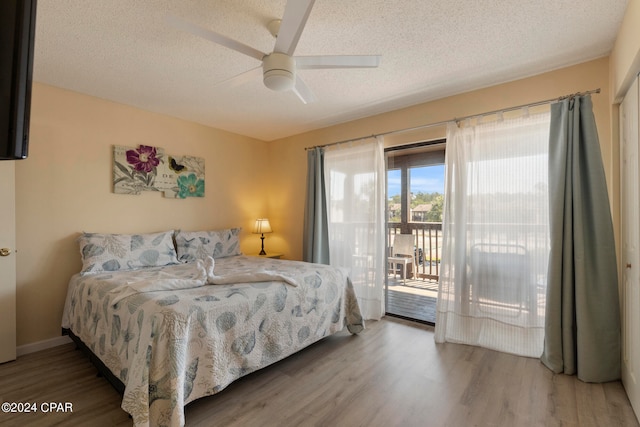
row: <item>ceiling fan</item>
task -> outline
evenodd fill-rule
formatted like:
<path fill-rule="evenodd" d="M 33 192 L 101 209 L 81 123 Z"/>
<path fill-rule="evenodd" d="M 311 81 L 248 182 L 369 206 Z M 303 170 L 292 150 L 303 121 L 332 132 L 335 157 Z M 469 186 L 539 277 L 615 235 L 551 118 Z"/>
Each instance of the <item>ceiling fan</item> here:
<path fill-rule="evenodd" d="M 227 84 L 237 84 L 252 78 L 262 70 L 263 82 L 266 87 L 275 91 L 293 91 L 304 104 L 316 101 L 316 97 L 296 72 L 297 69 L 377 68 L 381 60 L 379 55 L 368 55 L 304 56 L 292 56 L 295 50 L 312 8 L 315 0 L 288 0 L 285 9 L 282 20 L 273 20 L 268 25 L 269 30 L 276 40 L 273 52 L 267 54 L 216 32 L 206 29 L 174 16 L 166 18 L 170 24 L 179 29 L 201 37 L 261 61 L 262 65 L 220 83 Z"/>

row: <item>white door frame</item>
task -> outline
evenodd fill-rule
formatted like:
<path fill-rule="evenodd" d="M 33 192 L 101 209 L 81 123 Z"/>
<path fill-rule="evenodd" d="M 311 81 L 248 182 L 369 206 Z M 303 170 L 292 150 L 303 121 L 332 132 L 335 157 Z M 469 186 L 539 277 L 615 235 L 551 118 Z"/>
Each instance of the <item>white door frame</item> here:
<path fill-rule="evenodd" d="M 620 175 L 621 208 L 622 272 L 621 300 L 622 316 L 622 381 L 636 416 L 640 419 L 640 213 L 640 188 L 638 171 L 640 166 L 639 152 L 640 146 L 639 134 L 640 108 L 639 84 L 636 78 L 620 107 Z"/>
<path fill-rule="evenodd" d="M 15 220 L 15 161 L 0 161 L 0 252 L 0 289 L 0 363 L 16 359 L 16 260 L 15 251 L 16 243 Z M 11 251 L 8 255 L 4 256 L 5 250 Z"/>

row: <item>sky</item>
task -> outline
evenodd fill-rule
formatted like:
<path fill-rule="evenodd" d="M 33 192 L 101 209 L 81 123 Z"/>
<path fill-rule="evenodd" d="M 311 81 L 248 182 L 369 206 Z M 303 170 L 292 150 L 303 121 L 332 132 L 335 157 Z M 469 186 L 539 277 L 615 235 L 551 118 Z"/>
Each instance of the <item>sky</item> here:
<path fill-rule="evenodd" d="M 482 183 L 483 193 L 526 193 L 537 192 L 541 189 L 546 189 L 548 185 L 547 160 L 547 155 L 536 155 L 527 157 L 484 160 L 473 164 L 473 179 Z M 428 193 L 437 192 L 444 195 L 444 165 L 410 168 L 411 193 L 415 194 L 419 192 Z M 388 181 L 388 189 L 387 198 L 400 194 L 400 169 L 388 171 L 387 177 Z"/>
<path fill-rule="evenodd" d="M 410 180 L 411 186 L 410 191 L 413 193 L 421 192 L 426 193 L 438 192 L 444 194 L 444 165 L 436 165 L 427 167 L 413 168 L 410 169 Z M 400 194 L 400 170 L 390 170 L 388 173 L 388 197 Z"/>

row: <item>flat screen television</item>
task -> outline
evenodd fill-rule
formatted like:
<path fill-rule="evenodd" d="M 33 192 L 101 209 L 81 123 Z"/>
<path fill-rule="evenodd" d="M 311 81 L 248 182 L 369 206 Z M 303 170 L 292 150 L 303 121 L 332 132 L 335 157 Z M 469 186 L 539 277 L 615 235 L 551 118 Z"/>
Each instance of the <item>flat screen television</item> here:
<path fill-rule="evenodd" d="M 36 14 L 36 6 L 37 0 L 0 0 L 0 160 L 13 160 L 26 158 L 28 154 L 30 107 L 31 103 L 31 92 Z"/>

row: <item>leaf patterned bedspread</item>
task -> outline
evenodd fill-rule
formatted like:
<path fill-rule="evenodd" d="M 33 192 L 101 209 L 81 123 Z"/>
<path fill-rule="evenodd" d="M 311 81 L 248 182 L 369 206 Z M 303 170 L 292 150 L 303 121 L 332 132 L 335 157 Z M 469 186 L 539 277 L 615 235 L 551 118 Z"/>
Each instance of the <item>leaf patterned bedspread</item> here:
<path fill-rule="evenodd" d="M 134 426 L 179 426 L 185 423 L 183 406 L 196 399 L 219 392 L 236 379 L 278 361 L 323 338 L 347 327 L 351 333 L 358 333 L 365 327 L 351 281 L 344 270 L 320 264 L 242 256 L 216 259 L 216 274 L 226 274 L 263 269 L 273 270 L 295 279 L 301 286 L 291 286 L 279 281 L 222 285 L 208 285 L 190 289 L 147 292 L 128 296 L 114 305 L 112 301 L 123 284 L 149 277 L 161 271 L 188 278 L 194 274 L 192 265 L 186 264 L 104 274 L 76 275 L 70 280 L 62 324 L 82 340 L 125 385 L 122 408 L 133 416 Z"/>

